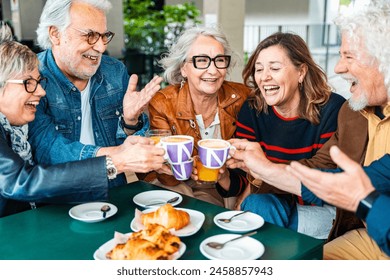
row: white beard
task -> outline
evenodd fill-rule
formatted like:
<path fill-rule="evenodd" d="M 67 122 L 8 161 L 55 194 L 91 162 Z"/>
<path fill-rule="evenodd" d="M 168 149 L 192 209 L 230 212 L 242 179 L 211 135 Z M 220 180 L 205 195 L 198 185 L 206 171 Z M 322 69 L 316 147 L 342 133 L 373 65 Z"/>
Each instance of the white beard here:
<path fill-rule="evenodd" d="M 359 111 L 363 109 L 369 105 L 368 102 L 366 95 L 367 94 L 362 93 L 358 98 L 354 99 L 353 96 L 348 100 L 349 105 L 351 109 L 355 111 Z"/>

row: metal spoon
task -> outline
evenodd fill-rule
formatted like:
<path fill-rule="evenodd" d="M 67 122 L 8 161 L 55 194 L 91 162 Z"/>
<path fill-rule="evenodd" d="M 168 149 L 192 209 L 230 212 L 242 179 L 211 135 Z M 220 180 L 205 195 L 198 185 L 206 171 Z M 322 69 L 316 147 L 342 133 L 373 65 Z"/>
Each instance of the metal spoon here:
<path fill-rule="evenodd" d="M 170 203 L 177 202 L 175 201 L 179 200 L 179 197 L 174 197 L 170 199 L 165 202 L 158 202 L 144 205 L 146 206 L 144 207 L 147 207 L 155 205 Z"/>
<path fill-rule="evenodd" d="M 103 218 L 107 217 L 106 216 L 106 213 L 110 211 L 111 209 L 109 205 L 103 205 L 100 210 L 103 212 Z"/>
<path fill-rule="evenodd" d="M 230 223 L 234 217 L 236 217 L 245 213 L 250 212 L 247 210 L 244 211 L 239 213 L 232 216 L 233 217 L 227 218 L 222 218 L 218 219 L 219 222 Z"/>
<path fill-rule="evenodd" d="M 206 243 L 206 245 L 212 248 L 217 249 L 222 249 L 226 244 L 230 242 L 235 241 L 244 237 L 253 235 L 257 233 L 257 231 L 252 231 L 254 232 L 251 232 L 244 234 L 232 239 L 227 241 L 223 243 L 214 242 L 210 242 Z"/>

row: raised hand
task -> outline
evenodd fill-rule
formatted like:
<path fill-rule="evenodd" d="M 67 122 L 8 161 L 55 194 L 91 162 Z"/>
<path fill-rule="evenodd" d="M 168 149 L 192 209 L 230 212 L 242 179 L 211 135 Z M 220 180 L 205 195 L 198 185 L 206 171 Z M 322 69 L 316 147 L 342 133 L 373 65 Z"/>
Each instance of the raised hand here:
<path fill-rule="evenodd" d="M 138 76 L 134 74 L 130 77 L 127 90 L 123 100 L 123 109 L 124 119 L 127 124 L 131 125 L 135 125 L 138 120 L 138 116 L 147 108 L 148 104 L 151 99 L 160 88 L 160 85 L 163 80 L 160 76 L 155 76 L 141 91 L 137 91 Z"/>

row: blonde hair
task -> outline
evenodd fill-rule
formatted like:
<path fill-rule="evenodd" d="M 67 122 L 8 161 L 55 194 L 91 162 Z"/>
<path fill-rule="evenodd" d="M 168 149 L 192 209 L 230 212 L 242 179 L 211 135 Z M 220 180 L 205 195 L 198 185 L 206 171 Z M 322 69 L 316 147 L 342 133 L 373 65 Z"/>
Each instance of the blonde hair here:
<path fill-rule="evenodd" d="M 7 80 L 15 77 L 21 74 L 32 71 L 38 67 L 39 61 L 35 53 L 26 46 L 19 43 L 13 40 L 13 36 L 10 27 L 3 22 L 0 22 L 0 88 L 2 88 Z"/>

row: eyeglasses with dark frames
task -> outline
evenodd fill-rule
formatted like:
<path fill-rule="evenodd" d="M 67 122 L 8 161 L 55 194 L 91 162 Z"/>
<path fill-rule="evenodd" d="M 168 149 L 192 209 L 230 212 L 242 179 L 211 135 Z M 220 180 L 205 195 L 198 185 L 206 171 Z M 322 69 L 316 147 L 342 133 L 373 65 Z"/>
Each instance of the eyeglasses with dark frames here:
<path fill-rule="evenodd" d="M 229 67 L 231 59 L 231 55 L 218 55 L 214 58 L 210 58 L 209 56 L 204 55 L 200 55 L 198 56 L 193 56 L 191 61 L 196 69 L 206 69 L 211 65 L 211 61 L 213 61 L 216 68 L 221 69 L 225 69 Z"/>
<path fill-rule="evenodd" d="M 6 81 L 6 83 L 23 84 L 24 84 L 25 89 L 28 93 L 32 93 L 31 94 L 35 92 L 38 86 L 39 83 L 43 89 L 46 89 L 47 82 L 47 78 L 43 77 L 41 77 L 37 80 L 33 78 L 29 78 L 24 80 L 11 79 Z"/>
<path fill-rule="evenodd" d="M 90 31 L 83 30 L 72 27 L 74 29 L 84 34 L 87 38 L 87 40 L 88 44 L 93 45 L 98 41 L 101 36 L 104 45 L 107 45 L 113 38 L 115 34 L 114 32 L 108 31 L 104 33 L 100 33 L 95 31 L 90 30 Z"/>

